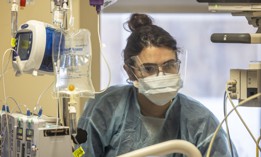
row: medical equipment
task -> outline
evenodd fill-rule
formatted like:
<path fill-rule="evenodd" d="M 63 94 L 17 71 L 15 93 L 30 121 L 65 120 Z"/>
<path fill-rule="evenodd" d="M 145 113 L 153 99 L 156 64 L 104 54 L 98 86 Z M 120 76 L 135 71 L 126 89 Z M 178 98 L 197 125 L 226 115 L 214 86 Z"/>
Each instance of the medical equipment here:
<path fill-rule="evenodd" d="M 24 7 L 30 5 L 30 4 L 34 4 L 35 2 L 35 0 L 6 0 L 10 3 L 15 3 L 19 4 L 20 7 Z"/>
<path fill-rule="evenodd" d="M 237 12 L 241 11 L 245 12 L 250 11 L 260 11 L 261 9 L 261 4 L 259 0 L 196 0 L 200 3 L 208 3 L 208 7 L 209 11 L 215 12 L 216 11 L 223 11 L 228 12 L 226 11 L 233 12 Z"/>
<path fill-rule="evenodd" d="M 54 12 L 54 24 L 60 25 L 60 30 L 55 31 L 53 38 L 53 46 L 52 50 L 54 69 L 55 74 L 56 78 L 56 82 L 55 86 L 54 93 L 57 98 L 63 98 L 63 102 L 61 108 L 60 117 L 62 117 L 62 124 L 66 126 L 70 126 L 70 131 L 73 136 L 76 136 L 77 130 L 77 113 L 79 116 L 79 112 L 77 112 L 77 98 L 81 97 L 90 98 L 94 98 L 95 91 L 92 83 L 91 76 L 92 51 L 91 46 L 90 32 L 86 29 L 80 29 L 77 31 L 73 29 L 71 31 L 70 29 L 66 30 L 66 27 L 64 22 L 67 17 L 66 15 L 68 8 L 67 9 L 68 4 L 66 0 L 61 1 L 53 0 L 50 2 L 55 2 Z M 116 2 L 115 0 L 90 0 L 90 5 L 95 7 L 98 14 L 101 10 L 102 9 Z"/>
<path fill-rule="evenodd" d="M 34 75 L 43 74 L 52 74 L 53 72 L 52 55 L 52 39 L 53 33 L 55 29 L 54 27 L 46 23 L 34 20 L 30 20 L 20 26 L 18 31 L 17 32 L 15 37 L 16 41 L 13 48 L 14 49 L 13 54 L 13 68 L 16 70 L 17 74 L 25 73 L 29 73 Z"/>
<path fill-rule="evenodd" d="M 59 27 L 60 28 L 64 29 L 68 29 L 67 22 L 68 18 L 67 20 L 68 15 L 67 14 L 69 10 L 72 11 L 68 8 L 70 7 L 69 2 L 69 0 L 52 0 L 50 1 L 51 5 L 51 13 L 53 13 L 53 24 Z M 89 2 L 90 5 L 96 7 L 97 14 L 98 13 L 100 13 L 100 11 L 116 2 L 118 0 L 90 0 Z M 72 19 L 68 20 L 70 21 L 68 22 L 72 24 L 74 21 L 73 17 Z"/>
<path fill-rule="evenodd" d="M 1 133 L 2 137 L 1 146 L 1 156 L 4 157 L 24 157 L 22 156 L 31 157 L 53 156 L 60 157 L 71 157 L 71 138 L 69 132 L 69 128 L 64 126 L 56 126 L 56 117 L 46 117 L 44 116 L 40 117 L 32 115 L 26 115 L 18 113 L 10 113 L 3 111 L 1 113 Z"/>
<path fill-rule="evenodd" d="M 13 54 L 13 66 L 17 73 L 17 75 L 24 73 L 30 73 L 34 75 L 43 74 L 56 74 L 56 83 L 54 91 L 54 95 L 58 98 L 69 98 L 69 101 L 65 100 L 64 103 L 62 116 L 64 120 L 63 124 L 67 126 L 74 126 L 71 131 L 75 132 L 76 128 L 76 110 L 75 106 L 77 103 L 76 97 L 81 97 L 94 98 L 94 88 L 91 81 L 91 56 L 92 58 L 91 47 L 90 32 L 85 29 L 80 29 L 78 32 L 74 30 L 67 30 L 67 23 L 68 4 L 69 4 L 68 0 L 51 0 L 51 11 L 53 14 L 53 26 L 43 22 L 31 20 L 22 25 L 16 33 Z M 104 8 L 117 1 L 99 1 L 91 0 L 90 5 L 95 6 L 100 9 Z M 69 119 L 65 117 L 70 117 Z"/>
<path fill-rule="evenodd" d="M 90 0 L 90 5 L 96 7 L 97 14 L 98 13 L 100 13 L 100 11 L 109 6 L 115 3 L 116 2 L 118 1 L 116 0 Z"/>
<path fill-rule="evenodd" d="M 60 28 L 67 29 L 67 21 L 66 23 L 67 17 L 67 12 L 69 9 L 68 4 L 68 0 L 52 0 L 50 1 L 51 5 L 51 13 L 53 13 L 53 24 L 59 27 Z"/>
<path fill-rule="evenodd" d="M 230 95 L 232 99 L 236 99 L 240 102 L 255 94 L 261 93 L 261 62 L 253 62 L 249 64 L 249 68 L 247 69 L 231 69 L 230 72 L 230 79 L 229 84 L 228 91 L 230 91 Z M 259 97 L 258 97 L 244 104 L 243 106 L 261 107 L 261 98 Z"/>
<path fill-rule="evenodd" d="M 86 29 L 81 29 L 76 32 L 55 32 L 54 36 L 53 45 L 53 53 L 56 77 L 56 88 L 55 92 L 61 96 L 72 95 L 70 94 L 77 95 L 83 97 L 94 98 L 94 89 L 91 80 L 91 66 L 92 54 L 91 47 L 90 32 Z"/>
<path fill-rule="evenodd" d="M 18 8 L 20 7 L 24 7 L 31 4 L 34 4 L 34 0 L 8 0 L 9 3 L 12 3 L 11 10 L 11 31 L 12 37 L 15 37 L 16 32 L 17 32 L 18 14 Z"/>
<path fill-rule="evenodd" d="M 261 96 L 260 98 L 261 90 L 261 62 L 257 61 L 250 63 L 248 69 L 230 69 L 230 79 L 226 85 L 226 92 L 224 98 L 224 100 L 226 96 L 230 101 L 233 108 L 229 113 L 223 112 L 225 113 L 225 117 L 219 125 L 215 131 L 211 140 L 207 153 L 207 157 L 209 157 L 213 143 L 217 134 L 222 126 L 222 124 L 225 120 L 227 123 L 227 117 L 235 110 L 238 116 L 252 138 L 256 145 L 256 151 L 259 152 L 260 148 L 259 143 L 256 142 L 255 138 L 240 115 L 236 108 L 240 106 L 253 107 L 261 107 Z M 257 33 L 253 34 L 243 33 L 218 33 L 212 34 L 211 39 L 212 42 L 223 43 L 241 43 L 256 44 L 261 43 L 261 25 L 260 21 L 261 17 L 261 4 L 259 0 L 222 0 L 224 1 L 216 0 L 196 0 L 199 2 L 208 2 L 209 10 L 213 12 L 231 12 L 233 16 L 246 16 L 248 23 L 258 28 Z M 231 99 L 235 99 L 240 101 L 236 107 Z M 227 127 L 227 132 L 229 139 L 229 143 L 231 143 L 230 138 L 228 126 Z"/>
<path fill-rule="evenodd" d="M 241 15 L 245 16 L 248 20 L 249 24 L 251 24 L 255 27 L 258 27 L 257 33 L 253 34 L 245 33 L 216 33 L 212 34 L 211 39 L 212 42 L 225 43 L 261 43 L 261 22 L 260 24 L 261 16 L 261 5 L 260 1 L 256 0 L 196 0 L 199 2 L 208 2 L 209 10 L 214 12 L 219 11 L 226 12 L 230 12 L 234 15 L 237 16 Z M 249 69 L 230 69 L 230 78 L 228 90 L 232 99 L 236 99 L 240 101 L 240 102 L 244 100 L 253 95 L 261 92 L 261 62 L 253 62 L 249 64 Z M 245 104 L 245 106 L 257 106 L 261 107 L 261 101 L 259 97 Z"/>
<path fill-rule="evenodd" d="M 55 96 L 61 98 L 69 98 L 69 100 L 64 103 L 62 108 L 63 110 L 61 117 L 63 117 L 64 122 L 63 123 L 71 128 L 72 134 L 76 133 L 77 120 L 76 119 L 76 109 L 75 107 L 77 103 L 76 97 L 94 98 L 95 91 L 92 83 L 91 76 L 91 68 L 92 54 L 91 47 L 90 32 L 86 29 L 80 29 L 79 31 L 73 32 L 67 31 L 69 32 L 57 31 L 55 32 L 53 38 L 53 52 L 54 70 L 56 78 L 56 82 L 54 92 Z"/>
<path fill-rule="evenodd" d="M 169 141 L 168 141 L 157 144 L 143 148 L 118 156 L 119 157 L 137 157 L 154 156 L 165 155 L 173 153 L 180 153 L 185 155 L 188 157 L 202 157 L 202 156 L 199 150 L 194 145 L 187 141 L 181 140 L 171 140 Z"/>
<path fill-rule="evenodd" d="M 6 130 L 4 138 L 0 139 L 2 143 L 7 144 L 2 146 L 0 150 L 2 155 L 6 157 L 13 156 L 40 157 L 41 155 L 48 156 L 62 156 L 71 155 L 72 148 L 70 143 L 71 135 L 76 134 L 77 120 L 77 111 L 76 106 L 79 102 L 78 97 L 84 97 L 93 98 L 95 93 L 91 80 L 91 49 L 90 32 L 84 28 L 77 31 L 67 29 L 67 23 L 68 11 L 71 11 L 69 0 L 50 0 L 51 6 L 51 13 L 53 13 L 53 25 L 34 20 L 30 20 L 23 24 L 17 29 L 18 6 L 23 7 L 34 1 L 32 0 L 12 0 L 12 31 L 13 67 L 17 75 L 24 73 L 36 75 L 49 74 L 56 74 L 56 82 L 54 95 L 63 99 L 63 107 L 58 113 L 63 115 L 58 119 L 59 123 L 45 126 L 45 120 L 41 121 L 41 117 L 12 114 L 8 113 L 2 114 L 1 119 L 2 132 Z M 117 1 L 115 0 L 91 0 L 90 5 L 97 7 L 99 11 Z M 30 128 L 27 122 L 30 118 L 35 125 Z M 64 138 L 57 138 L 57 134 Z M 37 141 L 38 145 L 32 144 Z M 68 22 L 73 22 L 73 20 Z"/>
<path fill-rule="evenodd" d="M 260 3 L 260 1 L 258 0 L 196 0 L 199 2 L 216 3 L 233 3 L 231 4 L 236 3 Z"/>
<path fill-rule="evenodd" d="M 254 27 L 258 27 L 256 33 L 251 33 L 253 34 L 247 33 L 215 33 L 211 35 L 211 41 L 217 43 L 240 43 L 253 44 L 257 44 L 261 43 L 261 2 L 258 0 L 196 0 L 199 2 L 207 2 L 209 11 L 216 12 L 230 12 L 234 16 L 245 16 L 248 21 L 248 23 Z"/>

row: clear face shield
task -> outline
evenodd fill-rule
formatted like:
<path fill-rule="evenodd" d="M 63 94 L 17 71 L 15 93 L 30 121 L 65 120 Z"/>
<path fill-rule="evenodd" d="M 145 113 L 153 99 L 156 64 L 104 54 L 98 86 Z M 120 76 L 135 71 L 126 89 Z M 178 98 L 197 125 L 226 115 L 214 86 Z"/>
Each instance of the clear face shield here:
<path fill-rule="evenodd" d="M 168 73 L 173 74 L 178 74 L 180 66 L 180 60 L 171 59 L 159 65 L 160 64 L 150 63 L 142 63 L 138 56 L 133 56 L 132 59 L 134 59 L 136 64 L 133 66 L 131 66 L 131 68 L 138 72 L 140 76 L 138 76 L 144 78 L 146 77 L 155 75 L 158 76 L 162 71 L 163 75 L 164 75 Z"/>
<path fill-rule="evenodd" d="M 139 57 L 137 56 L 133 56 L 130 63 L 129 67 L 132 69 L 132 73 L 137 80 L 134 81 L 133 84 L 137 89 L 138 87 L 138 92 L 144 95 L 145 96 L 153 103 L 160 106 L 168 103 L 174 98 L 175 98 L 179 90 L 179 89 L 183 87 L 183 82 L 180 75 L 181 61 L 179 58 L 170 58 L 166 60 L 162 63 L 161 64 L 151 63 L 143 63 Z M 182 59 L 185 60 L 184 56 Z M 183 65 L 182 68 L 184 68 Z"/>
<path fill-rule="evenodd" d="M 183 90 L 186 84 L 186 79 L 187 67 L 188 51 L 186 49 L 182 48 L 180 48 L 178 54 L 177 53 L 178 57 L 178 58 L 181 62 L 179 70 L 179 74 L 181 78 L 183 81 Z"/>

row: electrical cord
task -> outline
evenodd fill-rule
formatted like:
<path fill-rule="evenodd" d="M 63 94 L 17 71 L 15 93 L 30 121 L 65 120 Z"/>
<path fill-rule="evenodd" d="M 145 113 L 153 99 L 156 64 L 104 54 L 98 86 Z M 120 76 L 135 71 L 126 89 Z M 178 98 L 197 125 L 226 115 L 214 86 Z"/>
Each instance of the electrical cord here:
<path fill-rule="evenodd" d="M 233 102 L 232 103 L 232 99 L 230 95 L 231 94 L 227 94 L 228 96 L 228 100 L 229 100 L 231 105 L 232 105 L 234 109 L 235 107 L 235 111 L 241 121 L 247 130 L 254 142 L 257 143 L 253 134 L 250 130 L 248 126 L 247 125 L 238 111 L 235 106 Z M 231 93 L 227 90 L 229 89 L 228 84 L 230 83 L 227 83 L 226 92 L 228 93 Z M 257 93 L 256 95 L 261 94 L 261 93 Z M 248 100 L 248 99 L 249 98 L 245 99 Z M 259 149 L 261 150 L 260 147 Z M 242 102 L 244 102 L 243 100 Z M 240 103 L 241 105 L 241 102 Z"/>
<path fill-rule="evenodd" d="M 14 101 L 20 112 L 21 114 L 22 112 L 22 111 L 19 104 L 18 103 L 13 97 L 7 97 L 7 99 L 10 99 Z M 13 108 L 10 113 L 13 113 L 15 108 Z"/>
<path fill-rule="evenodd" d="M 16 51 L 14 49 L 10 48 L 6 50 L 3 55 L 2 59 L 2 63 L 1 76 L 0 78 L 2 78 L 3 88 L 4 104 L 5 105 L 7 105 L 7 98 L 6 94 L 5 81 L 4 74 L 5 76 L 6 68 L 7 68 L 10 61 L 11 56 L 12 52 L 15 52 L 17 56 L 18 55 Z M 5 137 L 4 138 L 3 143 L 5 142 L 5 138 L 7 138 L 7 146 L 10 147 L 9 138 L 9 126 L 8 115 L 9 113 L 5 111 L 5 115 L 4 115 L 6 119 L 6 125 L 4 131 L 5 132 L 2 132 Z M 7 63 L 5 67 L 4 65 L 4 61 L 5 57 L 8 52 L 11 52 L 9 58 L 8 62 Z M 10 152 L 7 154 L 8 156 L 9 157 L 11 152 Z"/>
<path fill-rule="evenodd" d="M 232 144 L 230 133 L 228 123 L 227 117 L 225 120 L 226 128 L 228 142 L 230 149 L 230 150 L 232 157 L 234 157 L 234 154 Z M 224 94 L 224 100 L 223 98 L 224 102 L 223 100 L 224 108 L 224 118 L 227 114 L 227 105 L 226 100 L 227 96 L 226 95 L 226 91 Z"/>
<path fill-rule="evenodd" d="M 247 102 L 256 98 L 260 96 L 261 96 L 261 93 L 256 93 L 258 94 L 253 95 L 242 101 L 236 106 L 231 110 L 230 111 L 221 122 L 216 129 L 211 140 L 208 148 L 206 157 L 210 157 L 210 153 L 215 139 L 218 133 L 218 132 L 222 126 L 222 125 L 229 115 L 239 107 L 246 103 Z M 257 143 L 258 142 L 254 139 L 253 139 L 257 145 L 259 150 L 261 150 Z M 251 132 L 248 133 L 252 134 Z M 245 127 L 249 128 L 246 126 L 245 126 Z"/>
<path fill-rule="evenodd" d="M 12 54 L 10 52 L 9 58 L 7 64 L 6 64 L 4 69 L 3 70 L 1 74 L 0 72 L 0 80 L 4 74 L 5 76 L 5 74 L 7 71 L 8 66 L 11 59 Z M 3 63 L 2 66 L 3 67 L 4 67 Z"/>
<path fill-rule="evenodd" d="M 257 143 L 258 145 L 256 147 L 256 157 L 259 157 L 259 152 L 260 150 L 258 148 L 259 142 L 260 144 L 261 136 L 259 136 L 258 140 L 257 138 Z"/>
<path fill-rule="evenodd" d="M 5 83 L 4 72 L 5 74 L 4 70 L 5 72 L 4 67 L 4 63 L 5 55 L 9 52 L 7 51 L 12 52 L 14 51 L 15 53 L 15 50 L 11 48 L 10 48 L 6 50 L 3 55 L 2 62 L 1 76 L 2 78 L 3 90 L 4 102 L 6 105 L 6 98 L 7 100 L 6 94 Z M 6 68 L 8 65 L 7 63 Z M 9 61 L 8 62 L 9 64 Z"/>
<path fill-rule="evenodd" d="M 47 91 L 51 86 L 52 88 L 53 83 L 54 85 L 54 80 L 47 88 L 43 90 L 41 94 L 39 96 L 36 104 L 34 108 L 34 114 L 36 114 L 35 112 L 37 109 L 39 114 L 41 108 L 40 105 L 40 101 L 42 97 Z"/>

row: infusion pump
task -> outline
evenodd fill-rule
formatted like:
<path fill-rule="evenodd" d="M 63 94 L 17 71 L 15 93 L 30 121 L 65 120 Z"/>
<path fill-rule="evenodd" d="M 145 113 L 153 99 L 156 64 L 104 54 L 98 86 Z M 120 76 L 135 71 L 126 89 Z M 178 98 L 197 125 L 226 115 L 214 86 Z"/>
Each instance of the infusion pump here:
<path fill-rule="evenodd" d="M 48 24 L 40 21 L 30 20 L 20 26 L 16 34 L 16 36 L 12 46 L 14 50 L 13 53 L 13 67 L 17 73 L 28 73 L 37 75 L 33 73 L 48 74 L 53 74 L 52 54 L 53 32 L 56 30 L 54 26 Z M 19 56 L 19 59 L 16 57 Z"/>
<path fill-rule="evenodd" d="M 0 119 L 1 124 L 0 128 L 1 132 L 1 145 L 0 149 L 1 153 L 0 157 L 72 157 L 72 149 L 71 138 L 69 130 L 69 127 L 62 126 L 58 126 L 55 124 L 56 118 L 32 116 L 29 116 L 18 113 L 13 113 L 13 114 L 6 112 L 1 112 L 0 116 L 1 120 Z"/>

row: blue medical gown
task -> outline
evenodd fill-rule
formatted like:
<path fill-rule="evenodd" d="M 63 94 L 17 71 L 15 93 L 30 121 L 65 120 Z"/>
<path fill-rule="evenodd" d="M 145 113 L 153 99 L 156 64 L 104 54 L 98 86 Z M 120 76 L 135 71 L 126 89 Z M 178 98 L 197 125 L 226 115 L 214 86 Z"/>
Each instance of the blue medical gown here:
<path fill-rule="evenodd" d="M 212 136 L 219 123 L 215 116 L 205 107 L 197 101 L 182 94 L 178 94 L 167 111 L 165 118 L 160 121 L 162 122 L 156 122 L 159 127 L 157 132 L 151 135 L 150 127 L 146 127 L 144 120 L 145 118 L 141 114 L 137 99 L 137 91 L 135 87 L 131 85 L 126 85 L 124 86 L 114 86 L 109 88 L 103 93 L 96 95 L 95 99 L 89 100 L 85 106 L 84 111 L 78 122 L 78 128 L 80 128 L 87 131 L 87 141 L 81 145 L 85 152 L 84 157 L 113 157 L 154 144 L 175 139 L 182 139 L 188 141 L 193 144 L 199 149 L 203 156 L 205 156 Z M 221 130 L 215 140 L 211 153 L 211 157 L 230 157 L 231 155 L 226 136 L 223 130 Z M 178 157 L 183 156 L 180 154 L 171 154 L 170 157 Z M 234 149 L 234 157 L 238 156 L 235 149 Z"/>

